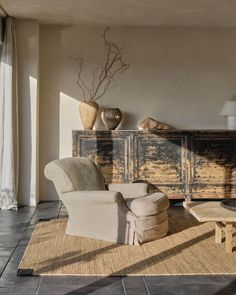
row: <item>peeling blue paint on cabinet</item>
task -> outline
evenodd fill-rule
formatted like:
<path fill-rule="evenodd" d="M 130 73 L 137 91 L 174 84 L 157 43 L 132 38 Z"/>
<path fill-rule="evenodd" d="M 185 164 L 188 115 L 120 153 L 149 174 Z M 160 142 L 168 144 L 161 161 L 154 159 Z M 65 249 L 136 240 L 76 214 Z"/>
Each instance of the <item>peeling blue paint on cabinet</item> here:
<path fill-rule="evenodd" d="M 134 182 L 141 181 L 149 183 L 150 191 L 162 191 L 171 199 L 181 199 L 186 198 L 191 199 L 210 199 L 236 197 L 236 131 L 216 130 L 164 130 L 166 131 L 155 130 L 149 133 L 133 130 L 101 131 L 93 131 L 73 130 L 73 157 L 81 156 L 88 157 L 95 161 L 100 167 L 105 178 L 107 184 L 111 183 Z"/>

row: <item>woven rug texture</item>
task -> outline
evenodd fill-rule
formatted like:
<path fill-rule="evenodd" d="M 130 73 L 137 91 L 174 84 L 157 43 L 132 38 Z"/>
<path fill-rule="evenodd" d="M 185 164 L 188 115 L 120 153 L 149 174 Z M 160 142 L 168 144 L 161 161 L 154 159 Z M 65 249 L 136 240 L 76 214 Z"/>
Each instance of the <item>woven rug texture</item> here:
<path fill-rule="evenodd" d="M 169 221 L 170 232 L 165 238 L 147 243 L 140 246 L 133 246 L 117 244 L 91 239 L 66 235 L 65 232 L 67 219 L 61 219 L 45 222 L 41 222 L 36 226 L 19 267 L 19 273 L 30 273 L 33 275 L 48 275 L 97 276 L 142 275 L 184 275 L 207 274 L 236 274 L 236 252 L 229 254 L 225 253 L 224 243 L 220 244 L 215 244 L 214 239 L 214 223 L 198 223 L 192 218 L 188 218 L 182 217 L 174 218 L 170 216 Z"/>

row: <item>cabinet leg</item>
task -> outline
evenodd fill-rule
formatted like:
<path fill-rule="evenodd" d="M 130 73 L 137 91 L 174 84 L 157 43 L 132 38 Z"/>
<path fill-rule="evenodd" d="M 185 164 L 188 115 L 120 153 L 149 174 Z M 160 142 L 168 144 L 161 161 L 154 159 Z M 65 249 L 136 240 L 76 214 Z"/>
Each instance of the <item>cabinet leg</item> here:
<path fill-rule="evenodd" d="M 215 226 L 215 243 L 219 244 L 222 243 L 222 226 L 218 223 L 216 221 Z"/>
<path fill-rule="evenodd" d="M 226 252 L 228 253 L 232 253 L 232 223 L 228 223 L 227 221 L 226 226 L 225 232 L 226 234 Z"/>

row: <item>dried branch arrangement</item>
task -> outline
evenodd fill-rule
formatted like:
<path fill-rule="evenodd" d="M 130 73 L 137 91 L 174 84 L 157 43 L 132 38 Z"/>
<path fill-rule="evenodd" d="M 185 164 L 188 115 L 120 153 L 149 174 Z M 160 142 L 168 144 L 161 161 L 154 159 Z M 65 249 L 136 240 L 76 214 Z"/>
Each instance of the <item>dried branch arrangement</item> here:
<path fill-rule="evenodd" d="M 79 87 L 82 91 L 84 101 L 96 101 L 105 95 L 105 94 L 112 84 L 116 75 L 125 71 L 129 68 L 129 64 L 125 62 L 122 56 L 122 48 L 120 48 L 118 43 L 114 43 L 114 42 L 107 39 L 107 34 L 109 30 L 108 26 L 103 33 L 102 37 L 104 41 L 105 53 L 105 59 L 101 62 L 94 68 L 92 77 L 92 81 L 90 87 L 85 83 L 83 77 L 84 63 L 84 59 L 80 57 L 75 60 L 77 64 L 77 83 Z"/>

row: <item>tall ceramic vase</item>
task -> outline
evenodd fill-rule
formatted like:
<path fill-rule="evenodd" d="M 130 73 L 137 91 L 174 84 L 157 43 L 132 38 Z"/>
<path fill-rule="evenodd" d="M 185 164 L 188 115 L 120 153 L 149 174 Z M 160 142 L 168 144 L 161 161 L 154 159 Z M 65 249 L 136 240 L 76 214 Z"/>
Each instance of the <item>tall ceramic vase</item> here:
<path fill-rule="evenodd" d="M 80 103 L 79 110 L 80 115 L 83 126 L 85 130 L 92 130 L 96 120 L 99 108 L 98 104 L 96 102 L 92 101 L 84 101 Z"/>
<path fill-rule="evenodd" d="M 104 123 L 109 130 L 115 130 L 118 126 L 120 123 L 122 119 L 122 113 L 119 108 L 105 108 L 101 114 L 101 117 Z"/>

